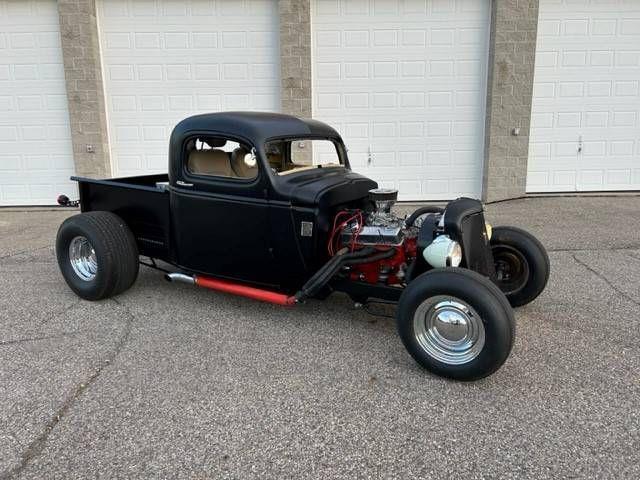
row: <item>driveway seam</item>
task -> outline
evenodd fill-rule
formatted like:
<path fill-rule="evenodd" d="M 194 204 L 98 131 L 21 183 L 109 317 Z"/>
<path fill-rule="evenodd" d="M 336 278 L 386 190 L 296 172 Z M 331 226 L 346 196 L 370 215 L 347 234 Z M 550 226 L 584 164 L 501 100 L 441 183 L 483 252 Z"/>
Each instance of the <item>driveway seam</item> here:
<path fill-rule="evenodd" d="M 575 255 L 571 255 L 575 262 L 582 266 L 589 271 L 605 282 L 610 288 L 634 304 L 640 307 L 640 302 L 631 297 L 631 296 L 616 286 L 603 274 L 599 272 L 593 268 L 583 261 L 579 260 Z"/>
<path fill-rule="evenodd" d="M 135 318 L 129 309 L 123 304 L 114 298 L 109 300 L 111 300 L 125 310 L 127 320 L 122 333 L 112 352 L 88 378 L 76 386 L 71 395 L 69 395 L 47 423 L 40 435 L 31 442 L 29 444 L 22 454 L 20 464 L 8 471 L 0 474 L 0 479 L 4 480 L 15 479 L 20 475 L 33 459 L 35 459 L 44 449 L 50 434 L 64 416 L 68 415 L 75 404 L 83 394 L 87 390 L 97 381 L 103 370 L 114 362 L 128 341 L 130 336 Z"/>

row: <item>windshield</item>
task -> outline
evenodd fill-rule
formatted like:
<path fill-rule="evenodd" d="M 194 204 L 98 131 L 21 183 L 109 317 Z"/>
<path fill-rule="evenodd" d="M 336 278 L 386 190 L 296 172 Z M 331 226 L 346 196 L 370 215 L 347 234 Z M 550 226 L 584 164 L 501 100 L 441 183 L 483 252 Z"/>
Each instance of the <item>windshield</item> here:
<path fill-rule="evenodd" d="M 268 142 L 265 146 L 268 161 L 270 166 L 274 172 L 282 175 L 297 171 L 318 168 L 338 167 L 342 165 L 339 153 L 336 146 L 332 141 L 323 139 L 288 139 Z"/>

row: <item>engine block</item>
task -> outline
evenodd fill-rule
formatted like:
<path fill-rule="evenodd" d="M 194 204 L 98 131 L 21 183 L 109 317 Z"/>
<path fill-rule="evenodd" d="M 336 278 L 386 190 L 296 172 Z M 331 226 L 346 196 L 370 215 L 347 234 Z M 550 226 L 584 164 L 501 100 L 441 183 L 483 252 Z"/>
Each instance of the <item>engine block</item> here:
<path fill-rule="evenodd" d="M 402 224 L 396 225 L 370 225 L 366 224 L 359 229 L 357 225 L 353 225 L 347 228 L 342 231 L 341 239 L 343 244 L 350 244 L 354 242 L 359 245 L 369 246 L 374 245 L 398 246 L 403 242 L 404 234 Z"/>

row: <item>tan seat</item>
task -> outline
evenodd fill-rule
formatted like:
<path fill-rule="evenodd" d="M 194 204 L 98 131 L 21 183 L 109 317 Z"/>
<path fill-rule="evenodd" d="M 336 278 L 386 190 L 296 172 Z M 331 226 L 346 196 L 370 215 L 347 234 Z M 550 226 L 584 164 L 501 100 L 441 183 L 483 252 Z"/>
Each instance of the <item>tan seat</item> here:
<path fill-rule="evenodd" d="M 218 149 L 212 149 L 208 150 L 195 150 L 190 153 L 188 160 L 188 165 L 189 171 L 195 174 L 229 177 L 235 176 L 231 166 L 228 153 Z"/>
<path fill-rule="evenodd" d="M 282 167 L 282 154 L 278 153 L 267 153 L 267 160 L 270 166 L 276 170 L 280 170 Z"/>
<path fill-rule="evenodd" d="M 257 177 L 258 169 L 257 163 L 252 166 L 248 165 L 245 161 L 245 157 L 249 154 L 248 150 L 242 147 L 238 147 L 232 152 L 231 157 L 231 166 L 237 177 L 249 179 Z"/>

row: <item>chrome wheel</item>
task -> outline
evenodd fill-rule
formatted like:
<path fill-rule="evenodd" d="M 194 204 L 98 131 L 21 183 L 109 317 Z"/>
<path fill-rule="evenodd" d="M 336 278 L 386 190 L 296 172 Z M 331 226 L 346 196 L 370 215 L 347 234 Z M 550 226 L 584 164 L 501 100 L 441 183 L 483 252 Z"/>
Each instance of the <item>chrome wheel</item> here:
<path fill-rule="evenodd" d="M 85 281 L 92 281 L 95 277 L 98 270 L 98 266 L 95 251 L 91 244 L 85 236 L 76 236 L 71 241 L 69 245 L 69 261 L 74 271 L 79 278 Z"/>
<path fill-rule="evenodd" d="M 481 318 L 473 308 L 456 297 L 439 295 L 429 298 L 419 305 L 414 314 L 413 322 L 415 338 L 422 349 L 430 356 L 436 360 L 449 365 L 460 365 L 470 362 L 479 355 L 485 345 L 485 329 Z"/>

